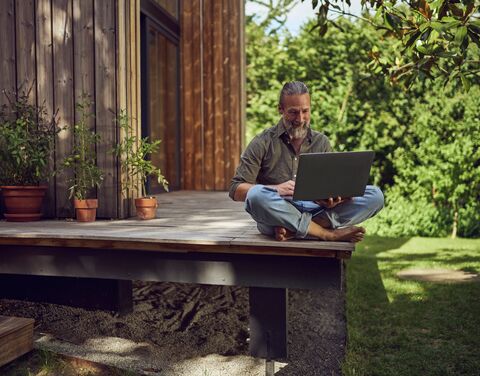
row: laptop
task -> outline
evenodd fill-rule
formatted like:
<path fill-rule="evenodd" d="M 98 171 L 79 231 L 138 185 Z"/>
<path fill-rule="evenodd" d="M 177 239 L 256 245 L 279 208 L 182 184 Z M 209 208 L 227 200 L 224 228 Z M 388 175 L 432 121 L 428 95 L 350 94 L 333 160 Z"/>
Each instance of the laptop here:
<path fill-rule="evenodd" d="M 340 197 L 344 198 L 348 197 L 363 196 L 370 174 L 370 170 L 375 154 L 373 151 L 360 151 L 356 152 L 342 152 L 310 153 L 300 154 L 299 164 L 294 189 L 293 200 L 316 200 Z"/>

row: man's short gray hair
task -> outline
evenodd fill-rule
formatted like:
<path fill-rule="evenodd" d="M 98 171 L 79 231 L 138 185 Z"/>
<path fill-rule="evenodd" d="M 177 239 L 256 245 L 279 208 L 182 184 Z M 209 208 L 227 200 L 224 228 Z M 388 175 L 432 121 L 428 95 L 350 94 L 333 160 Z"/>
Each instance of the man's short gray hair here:
<path fill-rule="evenodd" d="M 309 94 L 309 92 L 308 88 L 303 82 L 297 81 L 293 81 L 285 83 L 280 93 L 279 102 L 279 106 L 283 108 L 283 100 L 285 96 L 298 95 L 305 94 Z"/>

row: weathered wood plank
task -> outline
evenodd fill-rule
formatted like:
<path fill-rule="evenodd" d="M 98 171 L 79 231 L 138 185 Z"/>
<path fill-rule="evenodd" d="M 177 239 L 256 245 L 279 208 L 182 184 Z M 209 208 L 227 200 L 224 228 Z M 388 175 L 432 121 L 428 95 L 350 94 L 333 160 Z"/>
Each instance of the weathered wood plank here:
<path fill-rule="evenodd" d="M 72 0 L 53 0 L 52 6 L 53 62 L 53 68 L 55 108 L 58 108 L 58 124 L 62 129 L 56 139 L 56 148 L 55 157 L 56 165 L 59 166 L 67 155 L 71 152 L 73 141 L 73 135 L 70 129 L 65 129 L 66 126 L 71 126 L 74 122 L 74 91 L 73 84 L 74 80 L 73 73 L 73 41 L 72 34 L 73 30 L 72 21 Z M 73 178 L 73 173 L 69 171 L 65 171 L 56 177 L 56 202 L 57 206 L 56 211 L 57 217 L 68 217 L 72 215 L 72 206 L 68 197 L 67 180 Z"/>
<path fill-rule="evenodd" d="M 10 92 L 16 91 L 16 74 L 15 51 L 15 29 L 14 0 L 3 0 L 1 5 L 2 9 L 0 13 L 0 25 L 2 25 L 2 33 L 0 33 L 0 52 L 1 50 L 0 59 L 0 105 L 8 103 L 6 96 L 3 94 L 3 90 Z"/>
<path fill-rule="evenodd" d="M 242 2 L 235 2 L 230 6 L 229 25 L 229 39 L 228 43 L 229 47 L 228 65 L 229 69 L 229 86 L 230 90 L 229 97 L 229 112 L 227 132 L 229 132 L 229 144 L 230 150 L 226 157 L 227 161 L 226 166 L 225 185 L 225 189 L 228 189 L 231 178 L 234 176 L 236 167 L 239 163 L 239 159 L 241 151 L 242 123 L 241 114 L 241 91 L 240 86 L 241 80 L 240 67 L 241 63 L 240 42 L 240 30 L 245 27 L 240 22 L 240 12 L 239 8 L 244 6 Z"/>
<path fill-rule="evenodd" d="M 183 105 L 182 109 L 183 119 L 183 148 L 182 148 L 184 172 L 182 189 L 190 189 L 194 188 L 194 171 L 195 167 L 194 152 L 194 131 L 193 126 L 194 122 L 193 111 L 193 74 L 192 33 L 192 22 L 193 12 L 192 1 L 182 2 L 182 32 L 181 55 L 182 77 L 181 90 L 183 94 Z"/>
<path fill-rule="evenodd" d="M 231 73 L 231 65 L 236 63 L 230 61 L 231 46 L 230 43 L 231 28 L 230 23 L 232 15 L 231 14 L 232 8 L 236 5 L 228 0 L 223 0 L 222 17 L 224 25 L 223 30 L 223 58 L 222 56 L 223 64 L 223 126 L 224 166 L 224 177 L 221 190 L 227 189 L 227 181 L 230 177 L 229 171 L 231 156 L 231 128 L 232 124 L 230 120 L 232 112 L 232 97 L 230 77 Z"/>
<path fill-rule="evenodd" d="M 36 96 L 37 90 L 36 86 L 35 51 L 35 21 L 34 10 L 35 12 L 34 0 L 17 0 L 15 5 L 16 23 L 16 54 L 17 76 L 17 90 L 22 91 L 29 92 L 29 100 L 31 104 L 36 104 Z"/>
<path fill-rule="evenodd" d="M 339 258 L 336 250 L 307 248 L 307 247 L 291 245 L 287 247 L 273 247 L 270 245 L 260 245 L 252 244 L 246 245 L 230 244 L 229 239 L 216 237 L 209 239 L 186 239 L 181 242 L 173 237 L 149 242 L 132 240 L 95 238 L 85 239 L 65 237 L 59 238 L 55 237 L 51 238 L 38 238 L 34 237 L 26 238 L 11 237 L 7 239 L 3 235 L 0 239 L 0 245 L 15 246 L 45 246 L 58 248 L 58 252 L 68 252 L 68 248 L 82 248 L 122 250 L 150 251 L 164 253 L 217 253 L 263 255 L 288 256 L 316 257 L 327 258 Z M 341 250 L 342 258 L 345 258 L 347 253 Z"/>
<path fill-rule="evenodd" d="M 95 98 L 95 86 L 94 82 L 95 74 L 94 54 L 93 19 L 93 0 L 73 0 L 73 18 L 74 54 L 75 69 L 74 76 L 75 101 L 79 102 L 85 94 L 92 102 Z M 88 122 L 91 129 L 95 131 L 95 123 L 93 118 L 89 118 Z M 79 114 L 77 109 L 75 112 L 75 118 L 78 122 Z M 89 108 L 90 113 L 94 113 L 94 105 Z"/>
<path fill-rule="evenodd" d="M 214 54 L 212 49 L 213 43 L 213 1 L 204 1 L 203 18 L 203 63 L 204 69 L 203 82 L 204 104 L 203 102 L 204 112 L 203 120 L 204 126 L 203 132 L 204 144 L 204 164 L 203 168 L 205 172 L 205 178 L 204 189 L 212 191 L 215 187 L 215 181 L 214 160 L 215 156 L 214 143 L 214 108 L 213 83 L 216 79 L 213 75 L 213 58 Z"/>
<path fill-rule="evenodd" d="M 239 128 L 240 133 L 239 138 L 239 143 L 240 151 L 244 150 L 245 146 L 245 138 L 246 116 L 246 64 L 245 31 L 245 2 L 241 2 L 239 5 L 239 22 L 237 27 L 239 28 L 239 40 L 240 62 L 240 82 L 239 86 L 240 90 L 240 117 Z M 240 153 L 234 157 L 236 157 L 238 161 L 240 157 Z"/>
<path fill-rule="evenodd" d="M 164 82 L 162 82 L 163 76 L 165 54 L 165 42 L 164 38 L 152 24 L 148 21 L 146 33 L 147 63 L 146 65 L 147 69 L 145 82 L 147 91 L 147 98 L 148 102 L 146 106 L 148 109 L 147 114 L 144 114 L 148 121 L 148 132 L 153 139 L 160 139 L 164 138 L 165 126 L 163 122 L 165 109 L 163 105 L 163 101 L 165 97 L 165 93 Z M 152 156 L 152 162 L 163 167 L 165 160 L 165 155 L 161 152 Z"/>
<path fill-rule="evenodd" d="M 99 201 L 99 206 L 97 210 L 97 216 L 101 218 L 115 218 L 117 214 L 117 167 L 115 161 L 111 154 L 111 149 L 116 143 L 117 138 L 115 125 L 116 107 L 116 91 L 115 68 L 116 64 L 115 39 L 115 4 L 113 0 L 95 0 L 94 6 L 95 64 L 96 131 L 100 138 L 97 144 L 97 165 L 104 173 L 104 179 L 102 185 L 97 191 L 97 197 Z"/>
<path fill-rule="evenodd" d="M 48 116 L 53 116 L 55 111 L 54 104 L 53 59 L 53 54 L 51 0 L 36 0 L 36 52 L 37 98 L 38 104 L 44 106 Z M 49 180 L 48 187 L 44 201 L 43 212 L 46 217 L 56 217 L 56 206 L 55 183 L 56 179 L 53 175 Z M 49 170 L 53 171 L 55 167 L 55 153 L 53 149 L 49 161 Z"/>
<path fill-rule="evenodd" d="M 192 70 L 193 78 L 193 118 L 194 150 L 194 169 L 192 172 L 194 175 L 194 189 L 199 190 L 203 189 L 204 185 L 204 162 L 203 121 L 202 117 L 203 91 L 202 62 L 203 45 L 201 42 L 201 37 L 202 28 L 200 15 L 202 11 L 201 0 L 192 0 L 193 18 L 191 19 L 192 25 L 192 42 L 193 52 L 192 50 L 193 64 Z"/>
<path fill-rule="evenodd" d="M 82 114 L 78 104 L 84 105 L 90 102 L 90 105 L 85 108 L 86 124 L 91 131 L 95 132 L 95 85 L 94 81 L 95 75 L 93 25 L 93 0 L 73 0 L 73 34 L 74 56 L 74 93 L 75 107 L 74 111 L 75 124 L 80 122 Z M 93 198 L 97 197 L 97 190 L 95 187 L 89 190 L 89 197 Z M 95 151 L 95 144 L 86 146 L 94 153 Z"/>
<path fill-rule="evenodd" d="M 117 3 L 117 12 L 116 25 L 117 35 L 116 39 L 117 61 L 117 107 L 116 112 L 119 113 L 123 110 L 127 111 L 129 107 L 127 88 L 128 82 L 127 69 L 129 54 L 127 43 L 130 39 L 129 20 L 129 8 L 127 8 L 126 0 L 119 0 Z M 115 158 L 117 164 L 118 182 L 117 192 L 118 200 L 118 218 L 125 218 L 129 215 L 128 204 L 128 199 L 124 199 L 121 189 L 121 184 L 126 181 L 127 177 L 126 174 L 122 173 L 120 166 L 118 167 L 119 159 Z M 118 125 L 115 126 L 119 137 L 119 141 L 123 140 L 126 136 L 125 131 L 118 129 Z"/>
<path fill-rule="evenodd" d="M 127 104 L 126 111 L 130 118 L 130 121 L 134 134 L 137 135 L 137 127 L 136 86 L 136 55 L 135 43 L 137 37 L 136 34 L 136 19 L 135 14 L 137 6 L 136 4 L 136 0 L 131 0 L 126 3 L 126 80 Z M 124 203 L 126 209 L 125 216 L 130 216 L 133 212 L 133 199 L 126 197 Z M 129 181 L 128 176 L 125 181 Z"/>
<path fill-rule="evenodd" d="M 33 331 L 34 319 L 0 316 L 0 367 L 28 352 L 33 349 Z"/>
<path fill-rule="evenodd" d="M 180 157 L 180 151 L 178 147 L 178 142 L 180 135 L 179 128 L 179 114 L 177 109 L 179 97 L 176 89 L 179 85 L 178 79 L 179 61 L 177 51 L 178 47 L 169 41 L 166 52 L 167 57 L 166 72 L 166 87 L 170 89 L 166 91 L 165 106 L 167 108 L 165 120 L 166 122 L 166 135 L 160 147 L 168 157 L 167 157 L 165 174 L 169 182 L 172 189 L 179 189 L 179 175 L 180 171 L 177 171 L 177 162 Z"/>
<path fill-rule="evenodd" d="M 224 104 L 223 97 L 223 63 L 223 30 L 224 24 L 222 14 L 222 2 L 215 0 L 214 5 L 213 34 L 213 49 L 214 53 L 213 66 L 213 74 L 214 82 L 213 86 L 214 100 L 214 142 L 215 148 L 214 152 L 216 156 L 221 156 L 214 159 L 215 164 L 215 190 L 220 190 L 224 189 L 225 174 L 224 125 L 223 108 Z"/>

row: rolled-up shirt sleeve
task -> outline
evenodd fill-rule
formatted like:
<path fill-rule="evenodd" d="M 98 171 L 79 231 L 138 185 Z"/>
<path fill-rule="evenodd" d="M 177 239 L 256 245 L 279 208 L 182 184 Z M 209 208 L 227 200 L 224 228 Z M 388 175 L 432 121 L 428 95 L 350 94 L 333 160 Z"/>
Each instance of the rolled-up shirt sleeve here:
<path fill-rule="evenodd" d="M 266 148 L 265 141 L 258 136 L 256 136 L 250 143 L 242 154 L 240 160 L 239 166 L 237 167 L 235 176 L 232 179 L 230 184 L 229 193 L 230 198 L 234 199 L 235 192 L 238 186 L 243 183 L 256 184 L 257 179 L 265 153 Z"/>

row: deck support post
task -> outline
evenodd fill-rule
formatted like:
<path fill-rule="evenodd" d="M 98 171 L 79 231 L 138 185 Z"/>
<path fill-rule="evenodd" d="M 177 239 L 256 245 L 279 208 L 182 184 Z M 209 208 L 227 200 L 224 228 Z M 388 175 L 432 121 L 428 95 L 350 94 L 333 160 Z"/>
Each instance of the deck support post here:
<path fill-rule="evenodd" d="M 288 319 L 287 314 L 288 292 L 286 288 L 277 288 L 249 287 L 250 316 L 250 337 L 249 350 L 251 356 L 265 358 L 269 361 L 272 359 L 287 358 L 287 327 Z"/>

